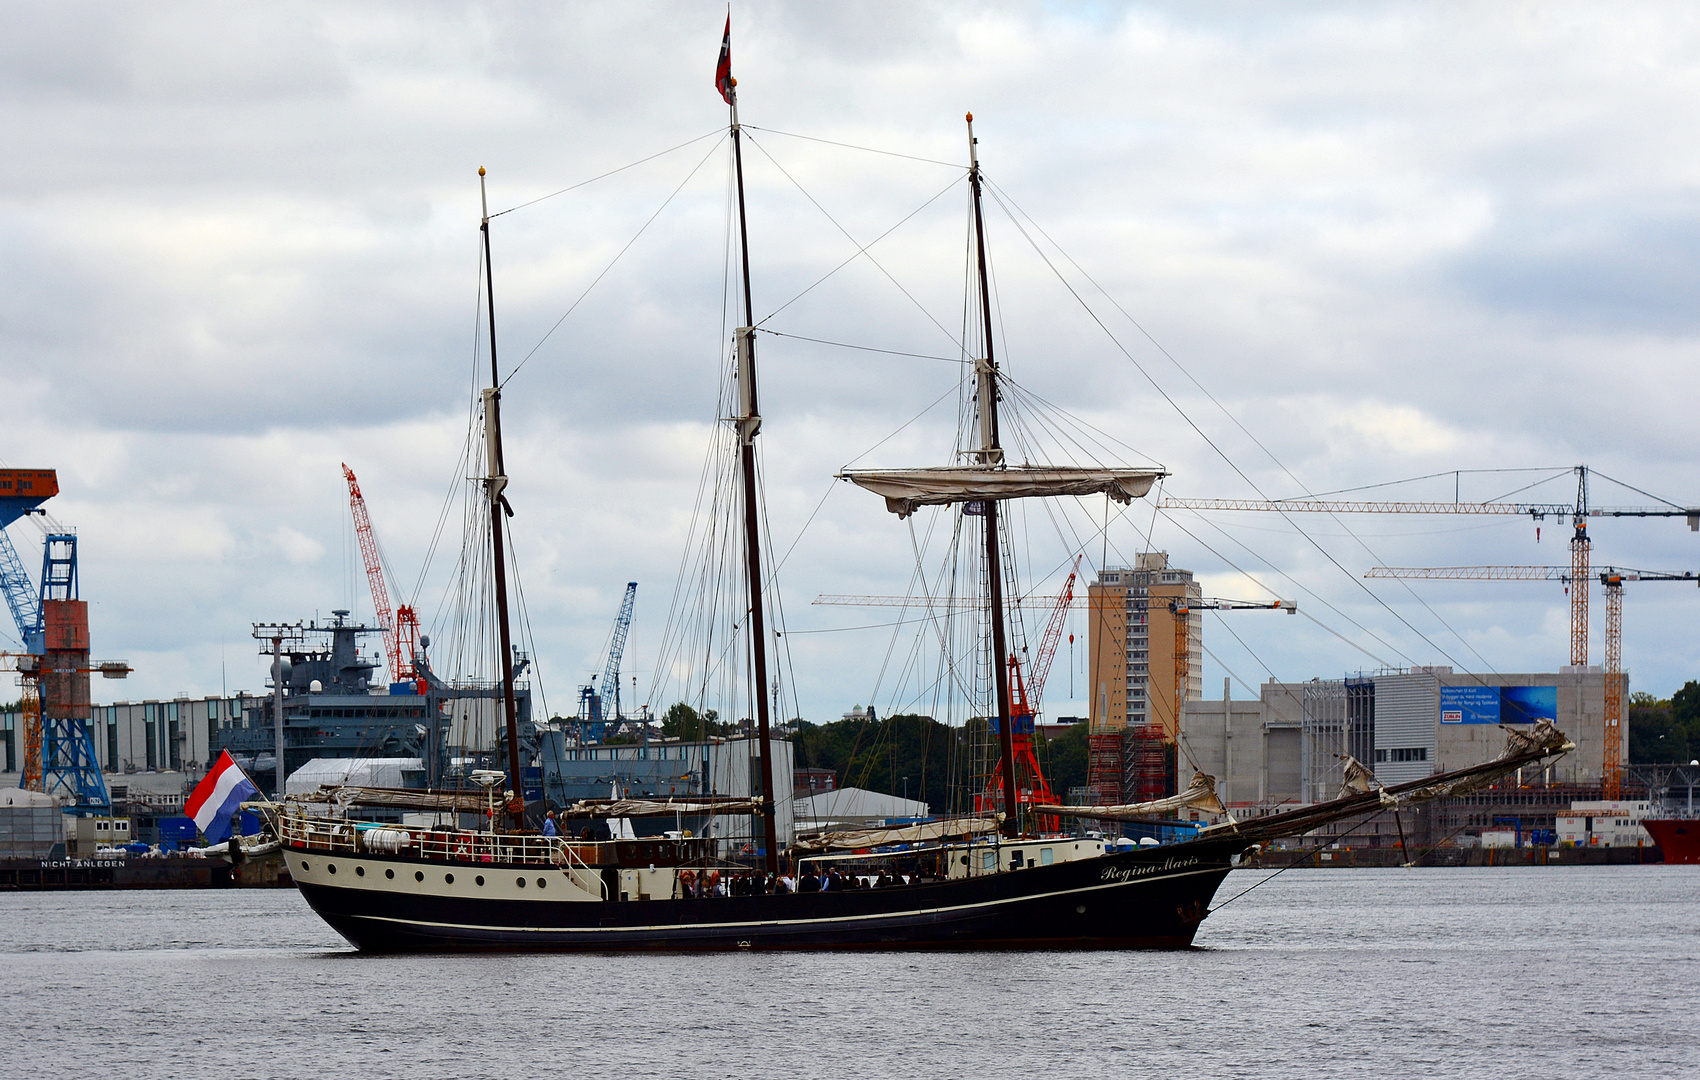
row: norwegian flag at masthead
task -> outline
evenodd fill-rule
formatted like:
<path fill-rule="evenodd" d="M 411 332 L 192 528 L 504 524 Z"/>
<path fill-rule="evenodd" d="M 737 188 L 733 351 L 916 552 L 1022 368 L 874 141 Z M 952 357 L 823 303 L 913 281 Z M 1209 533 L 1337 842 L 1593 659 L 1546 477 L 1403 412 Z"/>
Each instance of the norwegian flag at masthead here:
<path fill-rule="evenodd" d="M 730 14 L 728 14 L 723 40 L 715 75 L 715 85 L 728 105 L 733 104 L 733 84 L 730 71 Z"/>

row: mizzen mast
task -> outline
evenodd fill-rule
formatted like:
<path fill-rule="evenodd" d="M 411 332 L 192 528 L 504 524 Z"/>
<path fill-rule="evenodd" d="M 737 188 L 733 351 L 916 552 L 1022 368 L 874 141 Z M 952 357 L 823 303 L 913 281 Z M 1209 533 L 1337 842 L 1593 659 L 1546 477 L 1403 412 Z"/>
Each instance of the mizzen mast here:
<path fill-rule="evenodd" d="M 1003 785 L 1004 818 L 1003 831 L 1007 836 L 1018 836 L 1021 830 L 1014 764 L 1013 725 L 1001 577 L 1001 554 L 998 536 L 998 499 L 982 499 L 988 588 L 988 605 L 992 642 L 991 669 L 995 686 L 999 756 Z M 998 395 L 982 210 L 982 185 L 972 124 L 972 112 L 967 115 L 970 158 L 969 182 L 972 195 L 976 261 L 982 317 L 983 350 L 975 359 L 979 449 L 976 453 L 980 467 L 988 470 L 1001 468 L 1005 458 L 999 442 L 997 407 Z"/>
<path fill-rule="evenodd" d="M 507 807 L 513 829 L 523 828 L 525 811 L 523 777 L 514 689 L 514 662 L 509 621 L 503 526 L 503 518 L 513 513 L 503 493 L 508 481 L 504 468 L 499 413 L 500 390 L 490 248 L 490 221 L 485 184 L 485 168 L 479 168 L 482 215 L 481 227 L 486 275 L 486 292 L 492 384 L 482 392 L 485 427 L 487 473 L 484 482 L 489 505 L 492 563 L 502 676 L 502 698 L 508 749 L 509 775 L 514 795 Z"/>
<path fill-rule="evenodd" d="M 779 868 L 776 823 L 777 794 L 773 776 L 764 611 L 757 486 L 754 442 L 761 425 L 757 393 L 748 236 L 735 79 L 730 74 L 729 40 L 730 24 L 729 17 L 716 82 L 731 110 L 731 137 L 735 170 L 743 296 L 743 322 L 735 331 L 737 396 L 736 428 L 739 446 L 748 587 L 752 675 L 751 696 L 756 713 L 761 790 L 760 815 L 763 833 L 765 870 L 776 874 Z"/>

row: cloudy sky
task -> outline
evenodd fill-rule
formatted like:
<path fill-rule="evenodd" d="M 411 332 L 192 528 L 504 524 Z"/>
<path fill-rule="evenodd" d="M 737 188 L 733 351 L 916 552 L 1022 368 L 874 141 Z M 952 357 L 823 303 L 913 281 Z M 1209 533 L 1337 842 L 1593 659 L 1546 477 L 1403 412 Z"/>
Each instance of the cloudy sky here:
<path fill-rule="evenodd" d="M 903 593 L 914 561 L 908 527 L 831 476 L 840 466 L 944 463 L 954 435 L 955 346 L 963 321 L 965 112 L 974 111 L 983 164 L 1002 201 L 989 211 L 1002 349 L 1021 387 L 1171 471 L 1169 496 L 1289 496 L 1449 474 L 1368 493 L 1380 498 L 1494 498 L 1547 478 L 1519 498 L 1570 501 L 1578 462 L 1664 499 L 1700 504 L 1694 419 L 1700 207 L 1700 18 L 1689 5 L 1439 4 L 906 4 L 739 4 L 732 15 L 747 152 L 755 308 L 782 337 L 762 339 L 765 470 L 802 714 L 827 720 L 854 704 L 914 705 L 881 667 L 891 634 L 888 613 L 810 606 L 817 593 Z M 455 484 L 478 354 L 478 166 L 489 168 L 492 209 L 512 207 L 706 135 L 645 165 L 497 218 L 493 233 L 503 368 L 513 370 L 505 405 L 516 540 L 545 686 L 557 712 L 594 667 L 626 581 L 641 582 L 626 670 L 649 684 L 715 410 L 721 357 L 727 178 L 724 107 L 710 85 L 724 4 L 14 5 L 0 11 L 0 459 L 10 467 L 57 467 L 64 492 L 49 509 L 78 530 L 96 653 L 135 664 L 126 699 L 262 687 L 249 624 L 370 608 L 338 463 L 357 470 L 401 593 L 435 619 L 453 566 L 426 556 L 445 495 Z M 1089 563 L 1125 561 L 1148 544 L 1201 575 L 1209 596 L 1296 598 L 1304 616 L 1208 616 L 1206 688 L 1427 662 L 1498 671 L 1551 671 L 1566 660 L 1568 607 L 1561 584 L 1359 583 L 1371 565 L 1564 564 L 1566 528 L 1517 518 L 1377 516 L 1288 522 L 1271 515 L 1156 513 L 1144 505 L 1087 544 Z M 1624 649 L 1634 688 L 1665 695 L 1699 673 L 1692 589 L 1643 583 L 1627 591 Z M 1700 540 L 1678 519 L 1597 522 L 1596 563 L 1700 570 Z M 1031 519 L 1022 556 L 1053 591 L 1073 541 Z M 1071 703 L 1062 661 L 1047 692 L 1051 712 L 1085 711 L 1082 649 Z M 34 568 L 40 531 L 20 521 L 7 531 Z M 1651 501 L 1596 477 L 1596 504 Z M 784 305 L 900 221 L 901 228 L 789 306 Z"/>

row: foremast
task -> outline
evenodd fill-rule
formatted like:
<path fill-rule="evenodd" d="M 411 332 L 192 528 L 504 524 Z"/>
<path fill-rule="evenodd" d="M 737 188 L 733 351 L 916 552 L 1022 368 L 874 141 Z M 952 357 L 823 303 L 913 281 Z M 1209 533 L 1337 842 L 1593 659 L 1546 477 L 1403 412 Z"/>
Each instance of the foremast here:
<path fill-rule="evenodd" d="M 991 668 L 995 689 L 999 756 L 1003 787 L 1004 817 L 1002 828 L 1007 837 L 1021 834 L 1014 763 L 1011 698 L 1009 684 L 998 522 L 999 500 L 990 498 L 982 500 L 988 593 L 988 615 L 991 627 Z M 982 180 L 978 164 L 972 112 L 967 117 L 976 264 L 982 320 L 983 348 L 975 360 L 979 447 L 976 456 L 982 469 L 1000 469 L 1005 461 L 999 438 L 997 406 L 998 395 L 982 210 Z"/>
<path fill-rule="evenodd" d="M 730 133 L 733 151 L 737 199 L 744 322 L 734 330 L 738 413 L 736 421 L 742 489 L 752 673 L 751 695 L 756 714 L 761 786 L 758 816 L 761 822 L 766 872 L 776 874 L 779 868 L 776 821 L 777 793 L 774 784 L 771 745 L 771 720 L 767 693 L 768 675 L 755 451 L 755 440 L 761 425 L 757 393 L 753 314 L 745 194 L 741 155 L 741 134 L 736 101 L 736 79 L 729 76 L 729 49 L 722 55 L 728 71 L 722 91 L 731 111 Z"/>
<path fill-rule="evenodd" d="M 491 385 L 482 391 L 485 432 L 487 469 L 484 484 L 489 511 L 492 564 L 502 677 L 502 696 L 512 796 L 507 805 L 512 829 L 523 829 L 525 818 L 524 788 L 514 687 L 514 662 L 509 619 L 503 519 L 513 513 L 503 493 L 508 481 L 504 466 L 499 414 L 500 390 L 491 259 L 490 220 L 485 183 L 486 169 L 479 167 L 482 216 L 481 225 L 484 259 L 491 370 Z"/>
<path fill-rule="evenodd" d="M 998 428 L 999 374 L 994 351 L 982 200 L 982 176 L 978 161 L 972 114 L 967 114 L 975 253 L 983 348 L 974 361 L 978 448 L 970 453 L 971 463 L 944 467 L 844 470 L 837 476 L 884 497 L 888 510 L 904 519 L 923 506 L 963 505 L 964 512 L 983 516 L 991 654 L 989 658 L 993 683 L 1005 810 L 1002 829 L 1009 836 L 1019 835 L 1022 827 L 1014 769 L 1013 712 L 1010 689 L 999 527 L 999 501 L 1022 498 L 1103 495 L 1124 505 L 1146 494 L 1157 479 L 1168 474 L 1161 467 L 1134 468 L 1111 465 L 1055 465 L 1027 462 L 1010 465 L 1001 446 Z"/>

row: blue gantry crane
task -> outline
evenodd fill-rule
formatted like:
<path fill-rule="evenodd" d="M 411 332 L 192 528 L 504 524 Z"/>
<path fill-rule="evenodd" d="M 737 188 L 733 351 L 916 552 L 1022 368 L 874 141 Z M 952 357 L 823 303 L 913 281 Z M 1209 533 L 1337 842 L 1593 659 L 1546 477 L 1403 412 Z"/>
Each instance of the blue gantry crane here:
<path fill-rule="evenodd" d="M 599 681 L 593 675 L 592 682 L 580 687 L 578 716 L 581 740 L 600 742 L 607 733 L 607 726 L 610 721 L 617 723 L 622 717 L 620 705 L 620 666 L 633 615 L 637 582 L 629 582 L 611 634 L 606 662 Z"/>
<path fill-rule="evenodd" d="M 11 664 L 23 677 L 25 749 L 22 786 L 51 793 L 62 792 L 70 798 L 69 811 L 80 814 L 109 814 L 110 800 L 90 732 L 88 676 L 95 669 L 107 677 L 124 677 L 129 667 L 116 663 L 90 668 L 86 603 L 80 601 L 76 534 L 58 528 L 46 534 L 39 590 L 34 588 L 4 527 L 28 513 L 40 513 L 40 504 L 59 492 L 54 470 L 8 470 L 0 470 L 0 590 L 4 595 L 26 652 L 10 656 Z"/>

